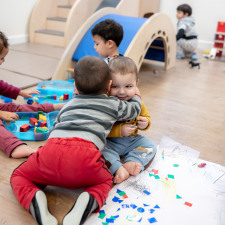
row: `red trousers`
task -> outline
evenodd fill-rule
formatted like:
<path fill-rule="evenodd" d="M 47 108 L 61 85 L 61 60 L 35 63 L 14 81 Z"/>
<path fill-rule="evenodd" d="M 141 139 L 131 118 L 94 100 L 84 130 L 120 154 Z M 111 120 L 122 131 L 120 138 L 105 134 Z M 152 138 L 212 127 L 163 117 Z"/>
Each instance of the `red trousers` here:
<path fill-rule="evenodd" d="M 50 138 L 44 146 L 39 148 L 38 151 L 30 156 L 27 161 L 20 165 L 13 173 L 11 177 L 11 184 L 14 192 L 18 200 L 23 207 L 29 210 L 31 202 L 35 194 L 40 188 L 42 186 L 48 185 L 72 189 L 79 189 L 84 188 L 84 191 L 88 192 L 97 200 L 99 207 L 98 211 L 105 202 L 107 196 L 112 187 L 113 182 L 113 178 L 104 161 L 101 156 L 101 153 L 92 142 L 78 138 Z"/>
<path fill-rule="evenodd" d="M 46 103 L 42 104 L 28 105 L 29 104 L 20 105 L 13 103 L 4 103 L 6 104 L 0 103 L 0 109 L 1 111 L 16 112 L 32 112 L 43 111 L 47 113 L 53 111 L 54 111 L 53 104 Z M 7 130 L 2 121 L 0 119 L 0 149 L 4 151 L 6 153 L 8 157 L 10 157 L 13 150 L 18 146 L 22 144 L 26 144 L 15 136 L 14 134 Z"/>

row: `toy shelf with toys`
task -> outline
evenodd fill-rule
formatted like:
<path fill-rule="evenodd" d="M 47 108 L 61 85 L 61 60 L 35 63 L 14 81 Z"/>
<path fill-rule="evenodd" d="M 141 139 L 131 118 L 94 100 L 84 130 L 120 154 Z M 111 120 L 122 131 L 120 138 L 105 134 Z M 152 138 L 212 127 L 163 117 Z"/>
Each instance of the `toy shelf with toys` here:
<path fill-rule="evenodd" d="M 44 113 L 41 111 L 37 112 L 17 112 L 19 118 L 17 121 L 8 123 L 9 122 L 3 121 L 3 122 L 7 130 L 11 132 L 17 137 L 22 140 L 33 140 L 37 141 L 46 140 L 50 129 L 55 121 L 56 118 L 58 114 L 58 111 L 51 112 L 49 113 Z"/>

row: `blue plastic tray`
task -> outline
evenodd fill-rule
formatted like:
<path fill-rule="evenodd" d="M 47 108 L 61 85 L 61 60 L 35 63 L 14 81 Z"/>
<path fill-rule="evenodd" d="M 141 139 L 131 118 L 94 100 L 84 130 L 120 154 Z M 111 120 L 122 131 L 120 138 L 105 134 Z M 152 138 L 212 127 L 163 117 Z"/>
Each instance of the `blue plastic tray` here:
<path fill-rule="evenodd" d="M 38 103 L 40 104 L 47 103 L 53 103 L 51 104 L 61 103 L 65 102 L 71 99 L 75 90 L 74 81 L 73 79 L 69 79 L 68 81 L 58 80 L 43 81 L 37 85 L 37 90 L 41 92 L 37 96 L 37 94 L 32 95 L 32 98 L 25 98 L 23 99 L 29 100 L 33 100 Z M 59 101 L 60 97 L 64 95 L 65 94 L 69 94 L 69 99 L 64 101 Z M 47 96 L 54 96 L 52 95 L 57 95 L 56 100 L 52 98 L 44 98 Z"/>
<path fill-rule="evenodd" d="M 37 85 L 37 90 L 41 91 L 42 94 L 49 95 L 53 94 L 62 95 L 66 93 L 71 93 L 73 94 L 75 89 L 74 82 L 74 80 L 73 79 L 69 79 L 68 81 L 59 80 L 55 80 L 45 81 L 42 82 Z"/>
<path fill-rule="evenodd" d="M 59 112 L 60 111 L 53 111 L 55 112 L 45 113 L 43 114 L 46 115 L 47 119 L 47 125 L 48 129 L 46 132 L 42 133 L 34 133 L 34 128 L 32 128 L 26 132 L 20 132 L 20 127 L 25 124 L 30 124 L 29 121 L 29 119 L 33 117 L 36 118 L 37 118 L 38 114 L 38 112 L 15 112 L 18 114 L 19 118 L 15 123 L 11 122 L 10 124 L 7 124 L 6 121 L 3 121 L 4 125 L 5 125 L 6 129 L 13 133 L 15 136 L 22 140 L 28 140 L 37 141 L 46 140 L 48 136 L 49 131 L 51 128 Z"/>

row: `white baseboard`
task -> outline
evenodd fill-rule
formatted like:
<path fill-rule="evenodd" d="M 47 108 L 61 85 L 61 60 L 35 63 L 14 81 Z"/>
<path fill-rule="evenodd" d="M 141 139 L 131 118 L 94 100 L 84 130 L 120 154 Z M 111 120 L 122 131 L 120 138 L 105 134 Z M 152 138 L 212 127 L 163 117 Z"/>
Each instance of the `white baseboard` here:
<path fill-rule="evenodd" d="M 25 43 L 29 41 L 29 37 L 26 33 L 26 35 L 22 35 L 10 36 L 8 37 L 9 41 L 9 42 L 11 45 L 16 44 Z M 198 40 L 198 49 L 205 50 L 210 50 L 214 47 L 213 46 L 214 43 L 210 41 L 200 40 Z"/>
<path fill-rule="evenodd" d="M 198 40 L 198 49 L 205 50 L 211 50 L 213 47 L 214 43 L 210 41 L 200 40 Z"/>
<path fill-rule="evenodd" d="M 25 43 L 29 41 L 29 39 L 28 35 L 17 35 L 15 36 L 9 36 L 8 38 L 10 46 L 11 45 Z"/>

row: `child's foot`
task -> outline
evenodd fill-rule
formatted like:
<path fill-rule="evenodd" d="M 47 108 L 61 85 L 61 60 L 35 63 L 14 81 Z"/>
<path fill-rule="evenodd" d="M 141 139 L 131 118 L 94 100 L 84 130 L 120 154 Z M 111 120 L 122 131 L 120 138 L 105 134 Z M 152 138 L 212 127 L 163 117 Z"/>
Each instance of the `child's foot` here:
<path fill-rule="evenodd" d="M 36 149 L 35 149 L 27 145 L 23 144 L 18 146 L 12 151 L 11 156 L 13 158 L 22 158 L 27 157 L 31 154 L 36 152 L 38 150 Z"/>
<path fill-rule="evenodd" d="M 185 57 L 185 55 L 183 54 L 177 54 L 176 57 L 178 59 L 184 59 Z"/>
<path fill-rule="evenodd" d="M 115 175 L 114 179 L 114 183 L 118 184 L 125 180 L 129 178 L 129 174 L 127 170 L 122 166 L 118 168 Z"/>
<path fill-rule="evenodd" d="M 48 209 L 47 200 L 45 195 L 43 191 L 37 191 L 35 194 L 35 195 L 32 200 L 30 207 L 30 212 L 39 225 L 58 225 L 58 222 L 56 218 L 50 213 Z"/>
<path fill-rule="evenodd" d="M 142 169 L 142 165 L 139 163 L 131 161 L 128 162 L 127 161 L 124 165 L 123 163 L 123 167 L 129 172 L 129 174 L 134 176 L 140 173 L 141 169 Z"/>
<path fill-rule="evenodd" d="M 87 192 L 83 192 L 78 198 L 76 202 L 72 208 L 63 219 L 63 225 L 78 225 L 83 224 L 89 215 L 98 207 L 98 203 L 97 202 L 93 196 Z"/>
<path fill-rule="evenodd" d="M 191 55 L 191 59 L 195 61 L 198 60 L 198 57 L 196 53 L 194 53 Z"/>

